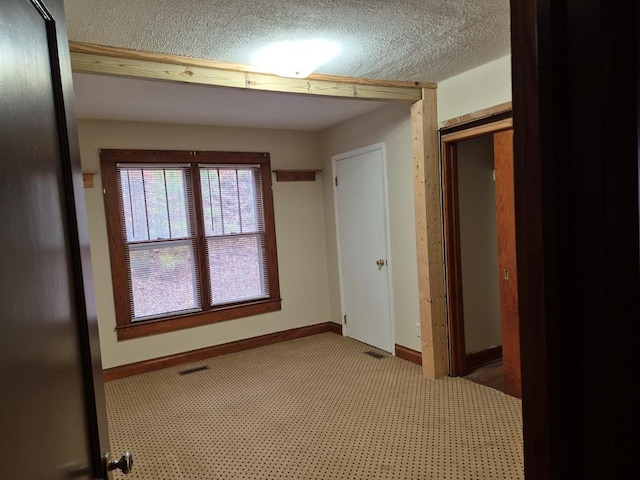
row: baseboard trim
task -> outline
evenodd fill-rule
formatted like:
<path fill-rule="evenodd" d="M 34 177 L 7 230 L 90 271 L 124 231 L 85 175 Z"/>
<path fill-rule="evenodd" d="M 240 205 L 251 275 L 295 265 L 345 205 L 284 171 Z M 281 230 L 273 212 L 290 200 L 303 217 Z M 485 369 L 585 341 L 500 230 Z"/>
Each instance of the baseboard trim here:
<path fill-rule="evenodd" d="M 422 366 L 422 357 L 421 352 L 412 349 L 396 344 L 395 347 L 395 355 L 400 358 L 410 362 Z"/>
<path fill-rule="evenodd" d="M 502 346 L 497 346 L 481 351 L 466 355 L 466 368 L 467 372 L 479 367 L 500 359 L 502 358 Z"/>
<path fill-rule="evenodd" d="M 331 322 L 327 322 L 329 326 L 329 331 L 335 333 L 339 335 L 343 335 L 343 329 L 342 325 L 337 323 Z"/>
<path fill-rule="evenodd" d="M 287 330 L 213 346 L 171 355 L 106 369 L 103 372 L 104 382 L 158 370 L 178 365 L 202 360 L 218 356 L 276 343 L 326 332 L 330 332 L 342 334 L 342 326 L 329 321 L 324 323 Z"/>

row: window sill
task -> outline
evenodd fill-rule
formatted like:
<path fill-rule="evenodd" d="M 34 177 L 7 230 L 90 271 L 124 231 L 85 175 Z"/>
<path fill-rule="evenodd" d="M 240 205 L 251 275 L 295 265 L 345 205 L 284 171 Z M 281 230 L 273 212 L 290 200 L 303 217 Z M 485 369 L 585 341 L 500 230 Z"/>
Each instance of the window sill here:
<path fill-rule="evenodd" d="M 118 341 L 125 340 L 158 334 L 220 322 L 233 319 L 257 315 L 281 310 L 281 298 L 255 301 L 247 304 L 222 307 L 207 311 L 198 313 L 139 322 L 117 326 L 116 331 Z"/>

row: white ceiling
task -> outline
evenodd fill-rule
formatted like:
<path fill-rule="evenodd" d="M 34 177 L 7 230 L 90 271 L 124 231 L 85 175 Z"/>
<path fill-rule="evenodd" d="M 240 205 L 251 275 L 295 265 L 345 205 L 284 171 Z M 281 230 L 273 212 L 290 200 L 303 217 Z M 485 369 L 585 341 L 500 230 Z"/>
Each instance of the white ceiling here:
<path fill-rule="evenodd" d="M 110 46 L 194 57 L 232 63 L 250 64 L 252 54 L 261 47 L 277 41 L 317 38 L 335 40 L 342 48 L 335 59 L 320 67 L 316 73 L 379 79 L 437 82 L 503 56 L 509 53 L 509 0 L 108 0 L 64 0 L 70 40 Z M 123 118 L 142 121 L 161 121 L 165 118 L 186 123 L 232 125 L 317 130 L 363 113 L 383 104 L 351 100 L 322 99 L 261 92 L 233 91 L 226 89 L 82 75 L 76 75 L 78 117 L 84 118 Z"/>
<path fill-rule="evenodd" d="M 386 102 L 325 98 L 312 96 L 264 92 L 167 82 L 83 74 L 73 75 L 76 104 L 76 114 L 80 118 L 188 124 L 215 125 L 294 130 L 320 130 L 386 105 Z"/>

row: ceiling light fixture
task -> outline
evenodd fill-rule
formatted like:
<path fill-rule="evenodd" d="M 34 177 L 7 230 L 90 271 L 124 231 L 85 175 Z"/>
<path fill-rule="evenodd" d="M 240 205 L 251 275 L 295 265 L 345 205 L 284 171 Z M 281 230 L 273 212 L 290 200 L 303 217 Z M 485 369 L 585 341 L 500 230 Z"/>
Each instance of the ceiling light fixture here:
<path fill-rule="evenodd" d="M 253 64 L 263 68 L 269 72 L 283 77 L 306 78 L 321 65 L 335 57 L 341 48 L 334 42 L 325 40 L 302 40 L 281 42 L 267 46 L 259 50 L 253 57 Z"/>

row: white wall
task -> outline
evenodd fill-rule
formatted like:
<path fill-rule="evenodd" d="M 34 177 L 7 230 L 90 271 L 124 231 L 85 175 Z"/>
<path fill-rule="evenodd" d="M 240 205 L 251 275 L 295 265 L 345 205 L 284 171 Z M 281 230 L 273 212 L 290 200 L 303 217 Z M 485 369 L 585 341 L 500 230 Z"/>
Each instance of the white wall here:
<path fill-rule="evenodd" d="M 279 331 L 329 321 L 329 300 L 324 221 L 322 175 L 314 182 L 273 183 L 282 311 L 119 342 L 115 333 L 115 318 L 104 208 L 100 175 L 95 175 L 95 188 L 85 189 L 103 366 L 107 368 Z M 270 152 L 272 169 L 285 168 L 319 169 L 321 165 L 316 133 L 230 128 L 87 120 L 80 120 L 78 126 L 83 170 L 99 171 L 99 148 L 247 151 Z"/>
<path fill-rule="evenodd" d="M 463 298 L 464 323 L 466 350 L 467 354 L 482 351 L 502 344 L 499 283 L 498 250 L 495 184 L 493 177 L 494 162 L 493 151 L 493 135 L 488 135 L 464 141 L 458 143 L 457 157 L 458 173 L 458 197 Z"/>
<path fill-rule="evenodd" d="M 323 169 L 328 173 L 323 176 L 325 221 L 331 309 L 331 320 L 341 324 L 341 317 L 332 180 L 328 174 L 331 170 L 331 156 L 382 142 L 386 144 L 390 226 L 392 286 L 394 299 L 395 333 L 396 343 L 415 350 L 421 351 L 420 340 L 417 336 L 415 324 L 419 323 L 416 246 L 414 208 L 410 104 L 401 103 L 388 106 L 346 122 L 321 132 L 321 145 Z"/>
<path fill-rule="evenodd" d="M 511 101 L 511 56 L 509 55 L 438 83 L 437 93 L 438 111 L 438 122 L 442 121 Z"/>

